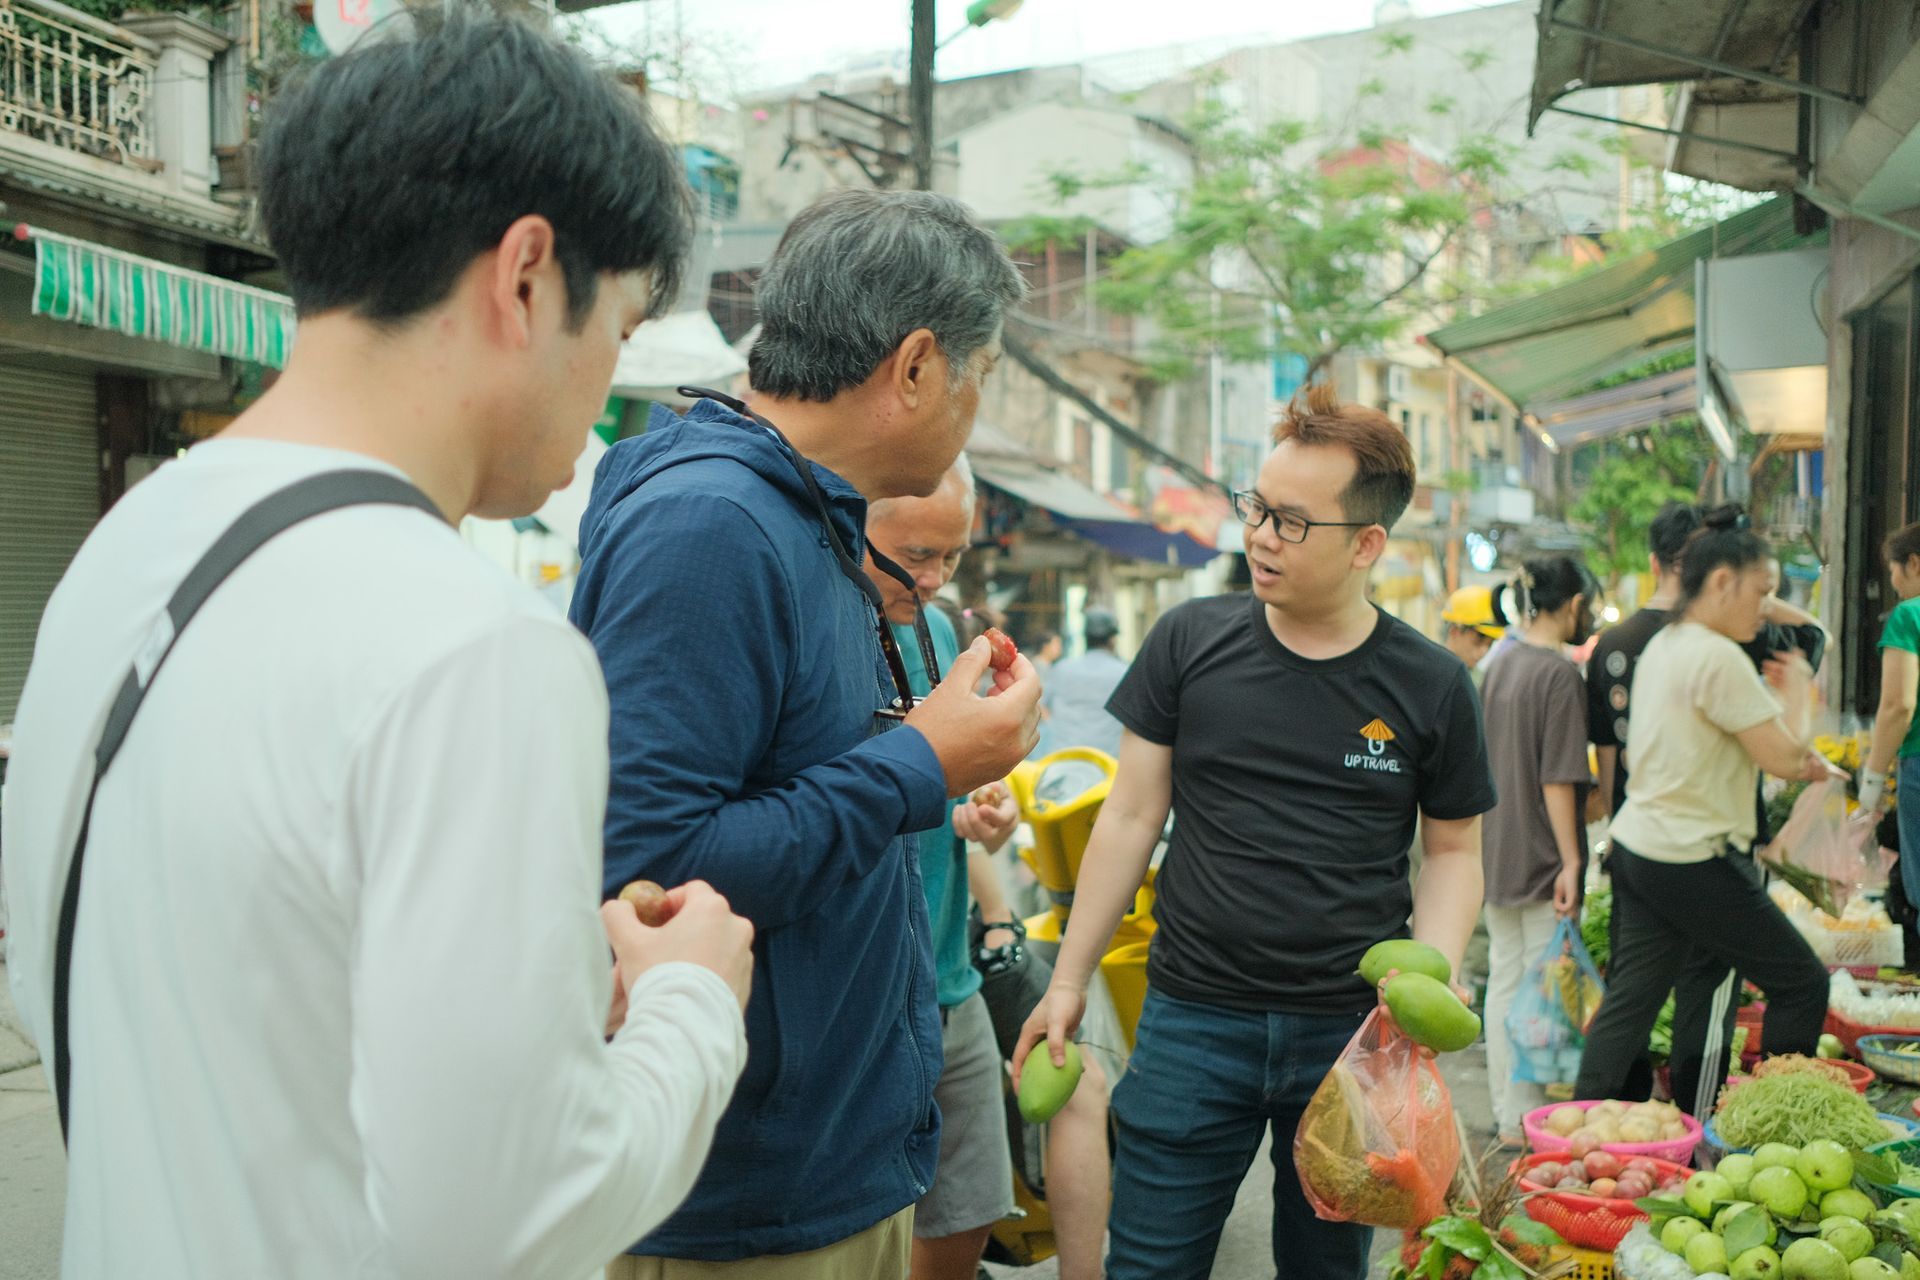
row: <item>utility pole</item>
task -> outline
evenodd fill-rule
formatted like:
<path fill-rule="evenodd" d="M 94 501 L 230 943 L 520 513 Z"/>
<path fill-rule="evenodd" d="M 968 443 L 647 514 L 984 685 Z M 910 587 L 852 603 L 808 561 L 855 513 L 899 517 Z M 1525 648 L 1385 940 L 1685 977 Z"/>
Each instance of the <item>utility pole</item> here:
<path fill-rule="evenodd" d="M 911 125 L 911 155 L 915 190 L 931 190 L 933 183 L 933 164 L 934 58 L 936 47 L 934 0 L 911 0 L 911 37 L 909 79 L 909 118 Z"/>

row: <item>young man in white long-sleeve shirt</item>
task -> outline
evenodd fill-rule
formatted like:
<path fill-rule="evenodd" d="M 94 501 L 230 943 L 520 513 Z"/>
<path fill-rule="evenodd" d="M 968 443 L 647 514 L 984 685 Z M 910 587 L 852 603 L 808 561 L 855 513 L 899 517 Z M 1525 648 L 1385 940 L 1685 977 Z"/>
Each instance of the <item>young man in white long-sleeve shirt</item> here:
<path fill-rule="evenodd" d="M 287 485 L 329 470 L 369 471 L 412 482 L 440 517 L 401 505 L 334 509 L 272 539 L 217 588 L 159 673 L 93 803 L 71 970 L 69 1163 L 63 1273 L 78 1277 L 583 1277 L 662 1220 L 691 1187 L 742 1065 L 752 929 L 704 884 L 674 889 L 670 922 L 646 929 L 623 902 L 599 908 L 609 705 L 592 648 L 545 604 L 468 551 L 450 525 L 467 514 L 524 515 L 564 482 L 605 397 L 621 341 L 670 299 L 690 232 L 676 154 L 653 130 L 635 96 L 529 26 L 456 14 L 332 61 L 285 101 L 262 149 L 263 215 L 302 325 L 285 376 L 227 432 L 165 467 L 116 505 L 80 552 L 47 609 L 19 712 L 4 811 L 11 979 L 30 1030 L 49 1050 L 57 916 L 103 723 L 120 681 L 187 572 L 241 513 Z"/>

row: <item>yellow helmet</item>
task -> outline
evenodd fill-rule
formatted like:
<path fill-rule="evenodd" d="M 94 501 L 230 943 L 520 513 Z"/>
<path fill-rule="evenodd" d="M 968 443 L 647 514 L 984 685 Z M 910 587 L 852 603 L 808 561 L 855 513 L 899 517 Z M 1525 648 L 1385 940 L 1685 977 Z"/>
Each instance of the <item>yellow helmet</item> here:
<path fill-rule="evenodd" d="M 1473 628 L 1491 639 L 1501 639 L 1505 634 L 1506 620 L 1497 607 L 1492 589 L 1485 586 L 1468 586 L 1455 591 L 1450 597 L 1443 611 L 1443 620 L 1453 625 Z"/>

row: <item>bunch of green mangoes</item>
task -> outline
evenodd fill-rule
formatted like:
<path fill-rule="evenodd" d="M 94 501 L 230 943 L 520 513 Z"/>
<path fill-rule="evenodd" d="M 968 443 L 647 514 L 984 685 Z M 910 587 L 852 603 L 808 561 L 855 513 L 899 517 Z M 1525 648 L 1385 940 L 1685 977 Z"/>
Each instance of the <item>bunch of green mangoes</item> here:
<path fill-rule="evenodd" d="M 1450 1052 L 1468 1048 L 1479 1037 L 1481 1021 L 1450 988 L 1451 968 L 1446 958 L 1429 945 L 1410 939 L 1395 939 L 1373 945 L 1361 960 L 1358 972 L 1370 984 L 1381 990 L 1394 1023 L 1414 1042 L 1439 1052 Z"/>

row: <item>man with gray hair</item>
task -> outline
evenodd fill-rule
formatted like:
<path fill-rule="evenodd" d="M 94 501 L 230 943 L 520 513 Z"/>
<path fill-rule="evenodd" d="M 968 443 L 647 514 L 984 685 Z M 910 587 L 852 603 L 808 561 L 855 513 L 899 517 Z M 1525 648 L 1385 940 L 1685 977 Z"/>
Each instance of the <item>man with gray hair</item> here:
<path fill-rule="evenodd" d="M 994 675 L 994 697 L 974 693 L 990 667 L 984 640 L 952 662 L 947 679 L 916 699 L 879 593 L 863 570 L 867 502 L 934 492 L 969 436 L 983 380 L 997 358 L 1002 314 L 1025 290 L 1007 254 L 956 202 L 926 193 L 856 191 L 824 196 L 794 219 L 757 287 L 763 329 L 749 361 L 755 409 L 712 392 L 682 418 L 657 409 L 647 435 L 617 444 L 600 463 L 581 533 L 582 565 L 572 616 L 596 646 L 610 687 L 612 777 L 605 836 L 607 893 L 634 879 L 711 882 L 758 930 L 747 1065 L 701 1177 L 683 1209 L 608 1270 L 610 1277 L 708 1276 L 717 1262 L 754 1276 L 897 1280 L 909 1267 L 913 1207 L 932 1183 L 941 1127 L 932 1092 L 941 1068 L 941 1033 L 928 917 L 913 834 L 942 824 L 948 799 L 1004 777 L 1037 734 L 1039 680 L 1025 659 Z"/>

